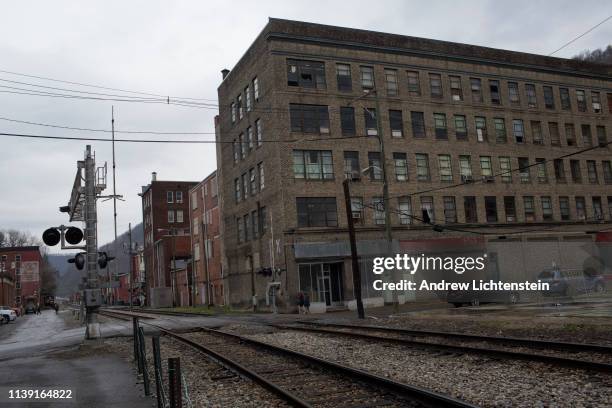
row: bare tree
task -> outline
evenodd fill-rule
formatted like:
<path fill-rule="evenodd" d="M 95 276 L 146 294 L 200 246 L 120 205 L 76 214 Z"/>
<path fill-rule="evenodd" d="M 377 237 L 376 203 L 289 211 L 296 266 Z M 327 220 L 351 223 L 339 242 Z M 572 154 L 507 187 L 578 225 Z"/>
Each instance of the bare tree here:
<path fill-rule="evenodd" d="M 612 45 L 608 45 L 605 49 L 596 49 L 592 51 L 586 50 L 573 57 L 575 59 L 586 61 L 612 65 Z"/>
<path fill-rule="evenodd" d="M 26 232 L 21 231 L 14 229 L 9 229 L 7 230 L 0 230 L 0 247 L 8 247 L 31 246 L 42 246 L 41 241 L 36 237 Z"/>

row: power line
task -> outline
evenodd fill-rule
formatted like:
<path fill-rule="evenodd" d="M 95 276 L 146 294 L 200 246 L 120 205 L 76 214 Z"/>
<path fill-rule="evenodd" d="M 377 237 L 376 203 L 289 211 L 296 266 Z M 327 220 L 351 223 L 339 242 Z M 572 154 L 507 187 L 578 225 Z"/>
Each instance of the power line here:
<path fill-rule="evenodd" d="M 15 72 L 14 71 L 0 70 L 0 73 L 4 73 L 19 76 L 38 79 L 81 86 L 122 92 L 136 94 L 159 97 L 164 98 L 171 97 L 168 95 L 163 95 L 155 93 L 146 92 L 129 90 L 96 85 L 77 82 L 62 80 L 46 77 Z M 178 99 L 191 100 L 198 101 L 196 100 L 207 101 L 217 101 L 214 99 L 202 98 L 180 97 L 172 97 Z"/>
<path fill-rule="evenodd" d="M 549 54 L 548 55 L 549 57 L 566 47 L 584 36 L 603 24 L 609 20 L 612 19 L 612 15 L 610 15 L 600 22 L 583 33 L 568 42 Z"/>
<path fill-rule="evenodd" d="M 72 127 L 68 126 L 34 122 L 14 119 L 4 117 L 0 117 L 0 120 L 31 125 L 46 127 L 65 129 L 69 130 L 86 131 L 93 132 L 112 133 L 112 130 L 102 129 L 94 129 L 88 128 Z M 172 132 L 150 131 L 135 131 L 119 130 L 115 130 L 115 133 L 134 134 L 144 134 L 167 135 L 214 135 L 216 132 Z"/>

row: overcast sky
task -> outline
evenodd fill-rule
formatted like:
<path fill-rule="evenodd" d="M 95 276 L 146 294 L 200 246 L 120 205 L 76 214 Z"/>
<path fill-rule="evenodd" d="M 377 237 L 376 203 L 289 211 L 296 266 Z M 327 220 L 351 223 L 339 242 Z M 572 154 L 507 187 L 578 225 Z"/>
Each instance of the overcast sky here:
<path fill-rule="evenodd" d="M 534 53 L 548 54 L 612 13 L 610 1 L 355 1 L 346 2 L 322 1 L 291 2 L 283 1 L 180 1 L 106 1 L 52 1 L 3 2 L 0 18 L 0 70 L 117 88 L 186 97 L 215 99 L 223 68 L 231 69 L 271 17 L 292 19 L 467 43 Z M 86 142 L 16 139 L 0 136 L 0 228 L 17 228 L 39 236 L 46 227 L 67 223 L 67 216 L 57 211 L 58 206 L 67 204 L 78 161 L 82 158 Z M 116 130 L 212 132 L 215 110 L 151 104 L 61 99 L 1 92 L 17 90 L 4 87 L 34 88 L 1 80 L 17 81 L 82 91 L 113 92 L 0 73 L 0 117 L 5 118 L 83 128 L 110 129 L 111 105 L 115 105 Z M 124 195 L 126 202 L 118 202 L 118 233 L 141 221 L 140 186 L 149 183 L 152 170 L 158 172 L 158 179 L 199 181 L 215 169 L 215 145 L 158 145 L 118 143 L 116 147 L 117 173 L 117 192 Z M 612 20 L 555 55 L 568 58 L 583 50 L 604 47 L 612 41 Z M 107 137 L 108 134 L 66 130 L 21 124 L 0 120 L 0 132 L 24 133 L 46 135 Z M 99 202 L 99 244 L 113 239 L 112 202 Z M 99 165 L 111 160 L 110 143 L 92 142 Z M 190 136 L 166 136 L 186 139 Z M 210 134 L 199 138 L 214 138 Z"/>

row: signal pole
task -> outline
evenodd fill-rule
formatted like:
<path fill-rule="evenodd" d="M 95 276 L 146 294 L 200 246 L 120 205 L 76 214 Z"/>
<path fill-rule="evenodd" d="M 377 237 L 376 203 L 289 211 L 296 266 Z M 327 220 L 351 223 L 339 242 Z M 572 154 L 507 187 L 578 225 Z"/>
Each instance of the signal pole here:
<path fill-rule="evenodd" d="M 100 304 L 100 294 L 98 274 L 97 222 L 97 212 L 96 203 L 97 199 L 96 182 L 96 173 L 95 160 L 92 154 L 90 145 L 86 145 L 84 165 L 85 174 L 84 215 L 85 227 L 87 288 L 85 297 L 87 330 L 86 328 L 86 338 L 91 339 L 99 337 L 99 324 L 97 323 L 96 314 Z"/>
<path fill-rule="evenodd" d="M 113 203 L 114 225 L 114 234 L 113 251 L 116 257 L 117 255 L 117 205 L 116 182 L 116 176 L 115 171 L 116 167 L 115 156 L 115 151 L 114 112 L 114 106 L 112 106 L 111 115 L 112 141 L 112 165 L 113 187 Z M 113 292 L 111 286 L 111 278 L 110 269 L 107 269 L 108 273 L 108 282 L 107 303 L 110 298 L 111 293 Z M 117 268 L 118 262 L 113 262 L 113 268 L 114 276 L 117 276 Z M 130 249 L 131 252 L 131 246 Z"/>
<path fill-rule="evenodd" d="M 132 246 L 132 238 L 131 223 L 129 223 L 129 280 L 129 303 L 130 311 L 132 311 L 133 307 L 133 299 L 132 301 L 133 295 L 133 262 L 132 257 L 133 253 Z"/>

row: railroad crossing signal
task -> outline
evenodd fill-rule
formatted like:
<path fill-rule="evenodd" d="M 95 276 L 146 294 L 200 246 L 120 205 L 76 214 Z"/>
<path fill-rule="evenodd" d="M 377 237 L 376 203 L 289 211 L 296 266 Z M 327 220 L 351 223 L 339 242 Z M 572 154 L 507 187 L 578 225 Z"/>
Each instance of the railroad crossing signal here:
<path fill-rule="evenodd" d="M 67 262 L 70 263 L 74 263 L 76 268 L 81 271 L 84 267 L 86 258 L 85 257 L 85 253 L 77 253 L 74 258 L 70 258 Z"/>
<path fill-rule="evenodd" d="M 62 244 L 62 249 L 84 249 L 80 247 L 65 247 L 64 242 L 65 241 L 72 245 L 77 245 L 83 241 L 84 234 L 82 230 L 76 227 L 70 226 L 68 227 L 61 225 L 62 226 L 49 228 L 43 232 L 42 237 L 44 243 L 49 246 L 54 246 L 61 242 Z"/>

